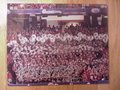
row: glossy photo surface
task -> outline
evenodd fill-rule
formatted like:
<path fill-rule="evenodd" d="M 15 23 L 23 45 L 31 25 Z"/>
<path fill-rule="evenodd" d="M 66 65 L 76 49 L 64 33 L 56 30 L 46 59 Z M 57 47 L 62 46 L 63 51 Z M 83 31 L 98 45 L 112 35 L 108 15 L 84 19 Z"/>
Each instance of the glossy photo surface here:
<path fill-rule="evenodd" d="M 99 4 L 35 4 L 29 3 L 31 4 L 17 3 L 11 3 L 7 5 L 7 64 L 7 74 L 8 80 L 7 78 L 8 85 L 13 86 L 18 86 L 41 85 L 51 85 L 86 84 L 92 84 L 109 83 L 109 53 L 108 48 L 109 50 L 108 44 L 109 40 L 108 33 L 108 9 L 107 5 Z"/>

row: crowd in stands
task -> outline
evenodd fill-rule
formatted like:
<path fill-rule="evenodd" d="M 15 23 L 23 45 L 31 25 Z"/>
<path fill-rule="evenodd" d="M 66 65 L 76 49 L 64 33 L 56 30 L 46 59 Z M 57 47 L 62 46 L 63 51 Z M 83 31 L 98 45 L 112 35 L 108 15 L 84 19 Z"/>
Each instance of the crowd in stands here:
<path fill-rule="evenodd" d="M 46 29 L 39 30 L 35 30 L 31 28 L 31 30 L 20 30 L 17 32 L 9 32 L 10 27 L 8 30 L 7 44 L 8 50 L 7 48 L 8 56 L 8 82 L 12 84 L 21 84 L 38 83 L 42 84 L 43 83 L 48 84 L 75 83 L 88 83 L 97 82 L 101 81 L 108 80 L 109 76 L 109 72 L 108 67 L 109 67 L 108 56 L 108 36 L 106 28 L 89 28 L 81 27 L 78 25 L 74 26 L 73 25 L 69 26 L 65 26 L 67 27 L 63 30 L 60 30 L 55 28 L 53 29 L 49 27 Z"/>
<path fill-rule="evenodd" d="M 19 4 L 8 4 L 8 9 L 14 9 L 12 10 L 19 9 L 50 9 L 63 8 L 80 8 L 83 6 L 80 4 L 21 4 L 17 3 Z"/>

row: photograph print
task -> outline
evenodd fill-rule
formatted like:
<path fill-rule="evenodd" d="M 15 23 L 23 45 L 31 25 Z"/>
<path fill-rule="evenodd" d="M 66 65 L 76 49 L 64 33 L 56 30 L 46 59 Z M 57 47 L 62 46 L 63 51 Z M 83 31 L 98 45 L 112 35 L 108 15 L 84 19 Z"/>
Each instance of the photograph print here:
<path fill-rule="evenodd" d="M 7 82 L 9 86 L 27 86 L 50 85 L 58 85 L 91 84 L 104 84 L 109 83 L 109 49 L 108 45 L 109 41 L 108 32 L 108 9 L 107 5 L 99 4 L 44 4 L 26 3 L 28 4 L 20 3 L 8 3 L 7 8 Z"/>

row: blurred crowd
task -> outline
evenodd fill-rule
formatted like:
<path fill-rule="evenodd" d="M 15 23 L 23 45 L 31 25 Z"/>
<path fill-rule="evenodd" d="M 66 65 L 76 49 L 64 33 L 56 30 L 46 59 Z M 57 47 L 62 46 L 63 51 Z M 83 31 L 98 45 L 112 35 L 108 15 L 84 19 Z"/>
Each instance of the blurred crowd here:
<path fill-rule="evenodd" d="M 8 48 L 8 82 L 11 83 L 48 83 L 46 84 L 54 83 L 58 83 L 56 84 L 63 83 L 81 83 L 81 82 L 85 83 L 89 83 L 93 82 L 100 81 L 108 80 L 109 75 L 108 68 L 108 37 L 107 30 L 104 28 L 90 28 L 92 29 L 86 28 L 80 28 L 76 29 L 74 28 L 68 27 L 64 30 L 53 30 L 49 28 L 48 29 L 39 31 L 40 30 L 22 30 L 16 33 L 10 32 L 8 32 L 7 46 Z"/>
<path fill-rule="evenodd" d="M 8 9 L 12 10 L 19 9 L 50 9 L 63 8 L 80 8 L 83 6 L 80 4 L 21 4 L 17 3 L 19 4 L 8 4 Z"/>

